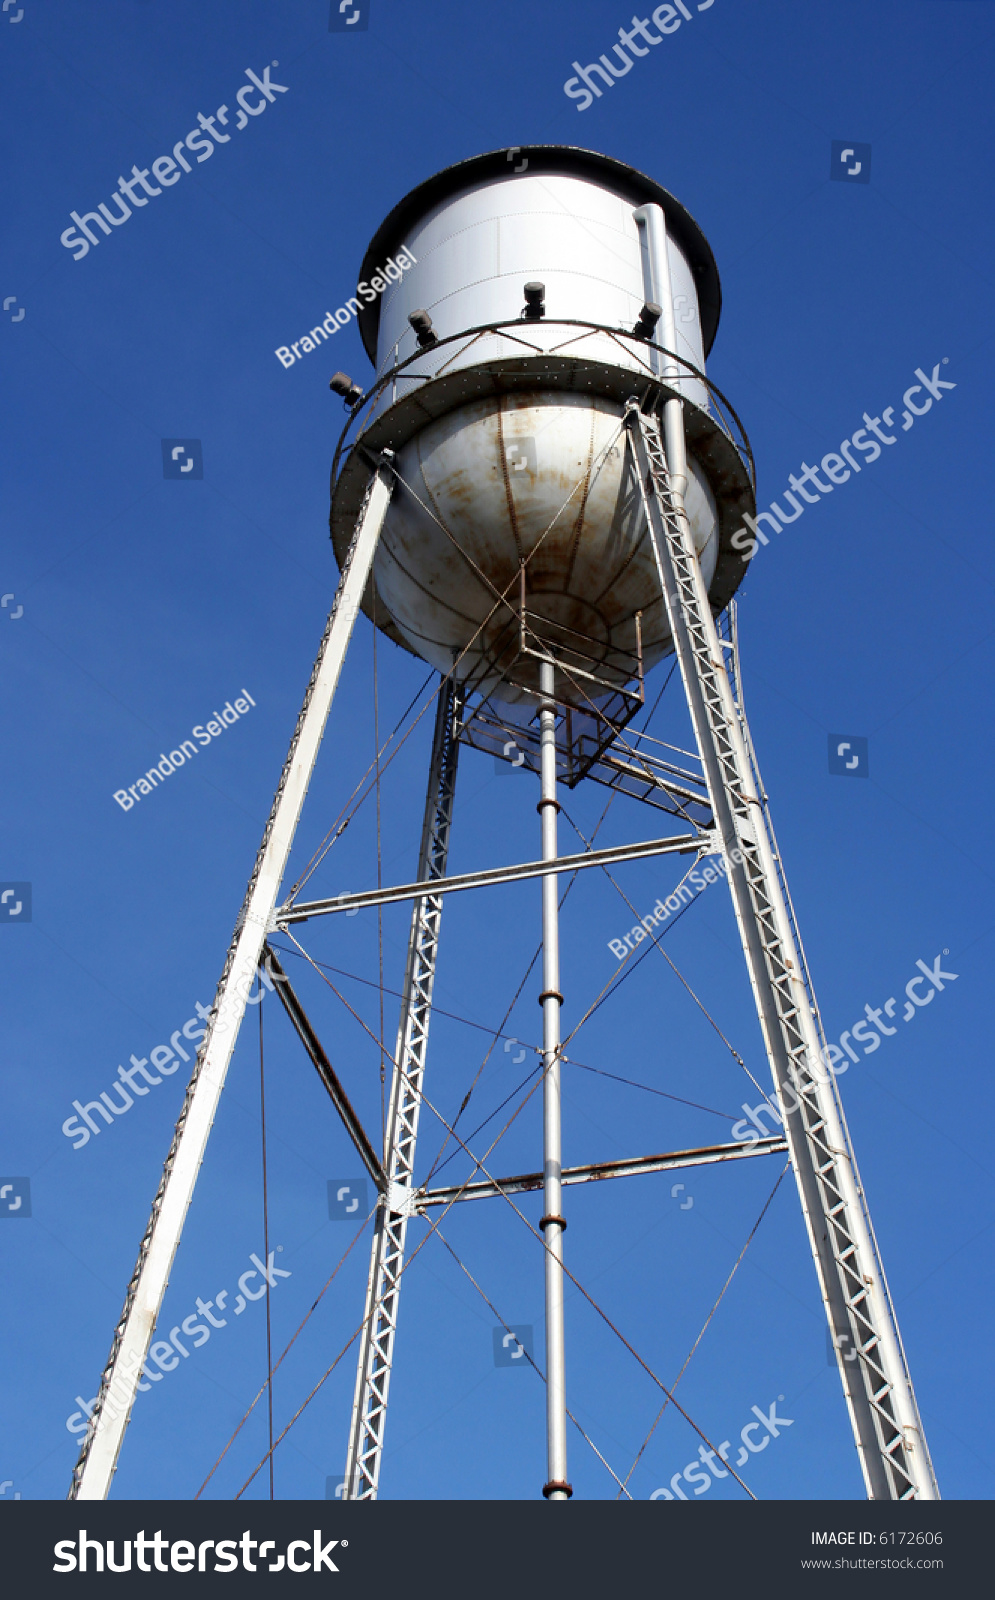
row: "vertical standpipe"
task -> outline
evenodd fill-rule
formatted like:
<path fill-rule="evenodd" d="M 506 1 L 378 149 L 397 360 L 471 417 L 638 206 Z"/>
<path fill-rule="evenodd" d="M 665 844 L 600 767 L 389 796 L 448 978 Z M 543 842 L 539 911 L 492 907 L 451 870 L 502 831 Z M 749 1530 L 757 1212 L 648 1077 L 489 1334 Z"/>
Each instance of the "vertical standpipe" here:
<path fill-rule="evenodd" d="M 542 878 L 543 991 L 540 997 L 543 1011 L 543 1133 L 544 1213 L 539 1225 L 545 1242 L 545 1313 L 547 1384 L 547 1480 L 542 1492 L 547 1499 L 566 1500 L 573 1494 L 567 1476 L 562 1238 L 566 1225 L 561 1212 L 560 1012 L 562 1004 L 559 973 L 558 880 L 554 871 Z M 541 857 L 544 862 L 555 862 L 558 854 L 557 823 L 555 719 L 555 669 L 552 660 L 540 662 L 540 781 Z"/>
<path fill-rule="evenodd" d="M 677 336 L 665 214 L 660 204 L 649 203 L 634 210 L 633 217 L 641 231 L 646 297 L 661 306 L 660 337 L 665 350 L 675 353 L 667 358 L 655 349 L 651 352 L 654 369 L 664 382 L 675 388 L 679 388 L 680 366 L 675 357 Z M 663 405 L 663 430 L 672 494 L 679 499 L 683 515 L 687 485 L 687 461 L 682 401 L 670 398 Z"/>

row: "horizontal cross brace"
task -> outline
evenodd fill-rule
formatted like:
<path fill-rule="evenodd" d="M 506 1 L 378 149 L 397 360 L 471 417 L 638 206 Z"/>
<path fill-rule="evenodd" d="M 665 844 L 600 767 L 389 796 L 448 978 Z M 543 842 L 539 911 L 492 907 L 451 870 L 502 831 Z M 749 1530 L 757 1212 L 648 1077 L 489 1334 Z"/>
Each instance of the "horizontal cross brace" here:
<path fill-rule="evenodd" d="M 559 857 L 553 862 L 535 861 L 374 890 L 342 894 L 332 899 L 286 904 L 274 913 L 274 924 L 282 926 L 304 921 L 314 916 L 345 912 L 475 888 L 486 887 L 596 866 L 615 864 L 673 853 L 695 853 L 715 849 L 713 836 L 706 832 L 628 844 Z"/>
<path fill-rule="evenodd" d="M 569 1185 L 627 1176 L 632 1176 L 703 1165 L 786 1151 L 787 1143 L 782 1136 L 769 1136 L 755 1141 L 713 1146 L 562 1169 L 561 1184 Z M 543 1189 L 543 1173 L 530 1174 L 430 1190 L 415 1195 L 413 1209 L 421 1213 L 429 1207 L 447 1205 L 455 1201 L 479 1199 Z"/>

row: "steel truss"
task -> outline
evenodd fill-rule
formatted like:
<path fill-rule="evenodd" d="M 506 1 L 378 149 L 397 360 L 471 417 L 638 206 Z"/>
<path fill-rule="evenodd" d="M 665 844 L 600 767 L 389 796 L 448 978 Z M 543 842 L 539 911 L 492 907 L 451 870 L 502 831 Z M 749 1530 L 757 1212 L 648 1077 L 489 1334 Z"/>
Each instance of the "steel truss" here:
<path fill-rule="evenodd" d="M 393 478 L 389 460 L 381 459 L 369 482 L 236 927 L 137 1260 L 67 1498 L 87 1500 L 107 1498 L 169 1276 L 246 1005 L 261 959 L 298 821 L 391 496 Z"/>
<path fill-rule="evenodd" d="M 389 1188 L 378 1209 L 374 1232 L 343 1491 L 345 1499 L 375 1499 L 379 1480 L 407 1224 L 413 1209 L 413 1175 L 443 903 L 440 893 L 422 894 L 413 909 L 391 1089 L 383 1164 Z M 444 878 L 447 863 L 457 768 L 461 693 L 451 676 L 440 689 L 418 866 L 418 881 L 423 884 Z"/>
<path fill-rule="evenodd" d="M 793 921 L 765 807 L 759 795 L 744 716 L 732 693 L 721 641 L 716 630 L 683 503 L 686 470 L 680 401 L 665 404 L 666 448 L 655 416 L 644 415 L 635 401 L 627 409 L 627 424 L 672 634 L 727 867 L 727 875 L 773 1079 L 869 1499 L 938 1499 L 938 1492 L 882 1266 L 876 1247 L 835 1081 L 824 1065 L 824 1037 L 803 959 L 795 939 Z"/>

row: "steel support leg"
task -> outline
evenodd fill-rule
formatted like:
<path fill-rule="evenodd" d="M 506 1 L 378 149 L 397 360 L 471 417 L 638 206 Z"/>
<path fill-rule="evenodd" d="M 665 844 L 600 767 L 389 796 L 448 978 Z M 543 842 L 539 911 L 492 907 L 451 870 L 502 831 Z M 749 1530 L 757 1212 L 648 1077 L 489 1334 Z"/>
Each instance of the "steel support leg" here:
<path fill-rule="evenodd" d="M 686 467 L 681 402 L 675 399 L 665 404 L 666 452 L 657 422 L 630 403 L 627 420 L 675 648 L 727 866 L 729 884 L 827 1315 L 838 1353 L 840 1372 L 869 1499 L 938 1499 L 938 1492 L 835 1081 L 823 1065 L 821 1032 L 813 996 L 807 984 L 748 751 L 744 724 L 733 698 L 683 502 Z"/>
<path fill-rule="evenodd" d="M 426 895 L 414 903 L 390 1097 L 384 1165 L 389 1181 L 388 1192 L 378 1209 L 373 1241 L 343 1490 L 345 1499 L 376 1499 L 379 1480 L 407 1224 L 414 1209 L 413 1172 L 443 904 L 442 895 Z M 442 878 L 446 873 L 457 763 L 460 690 L 451 678 L 440 689 L 418 867 L 418 881 Z"/>
<path fill-rule="evenodd" d="M 560 1013 L 563 999 L 560 992 L 558 878 L 551 872 L 542 879 L 543 990 L 540 998 L 543 1010 L 543 1172 L 544 1214 L 539 1224 L 544 1236 L 547 1442 L 547 1480 L 542 1492 L 547 1499 L 566 1500 L 573 1494 L 567 1478 L 564 1313 L 562 1241 L 566 1224 L 562 1215 L 561 1182 Z M 555 719 L 555 668 L 551 661 L 540 662 L 540 801 L 542 860 L 554 863 L 558 857 L 557 824 Z"/>
<path fill-rule="evenodd" d="M 393 480 L 389 465 L 383 464 L 370 481 L 224 967 L 135 1268 L 101 1381 L 98 1397 L 73 1476 L 69 1499 L 103 1499 L 107 1496 L 154 1329 L 245 1008 L 277 901 L 288 856 L 389 502 Z"/>

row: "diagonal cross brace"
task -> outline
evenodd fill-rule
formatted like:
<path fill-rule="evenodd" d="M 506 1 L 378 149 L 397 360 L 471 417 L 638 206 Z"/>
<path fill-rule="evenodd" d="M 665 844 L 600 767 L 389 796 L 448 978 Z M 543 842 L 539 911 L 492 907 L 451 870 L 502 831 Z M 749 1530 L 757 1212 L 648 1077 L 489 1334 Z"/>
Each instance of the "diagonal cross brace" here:
<path fill-rule="evenodd" d="M 386 1191 L 387 1181 L 383 1166 L 372 1145 L 299 1000 L 271 945 L 265 945 L 265 964 L 276 984 L 276 991 L 292 1024 L 317 1071 L 332 1101 L 370 1176 L 381 1194 Z"/>

